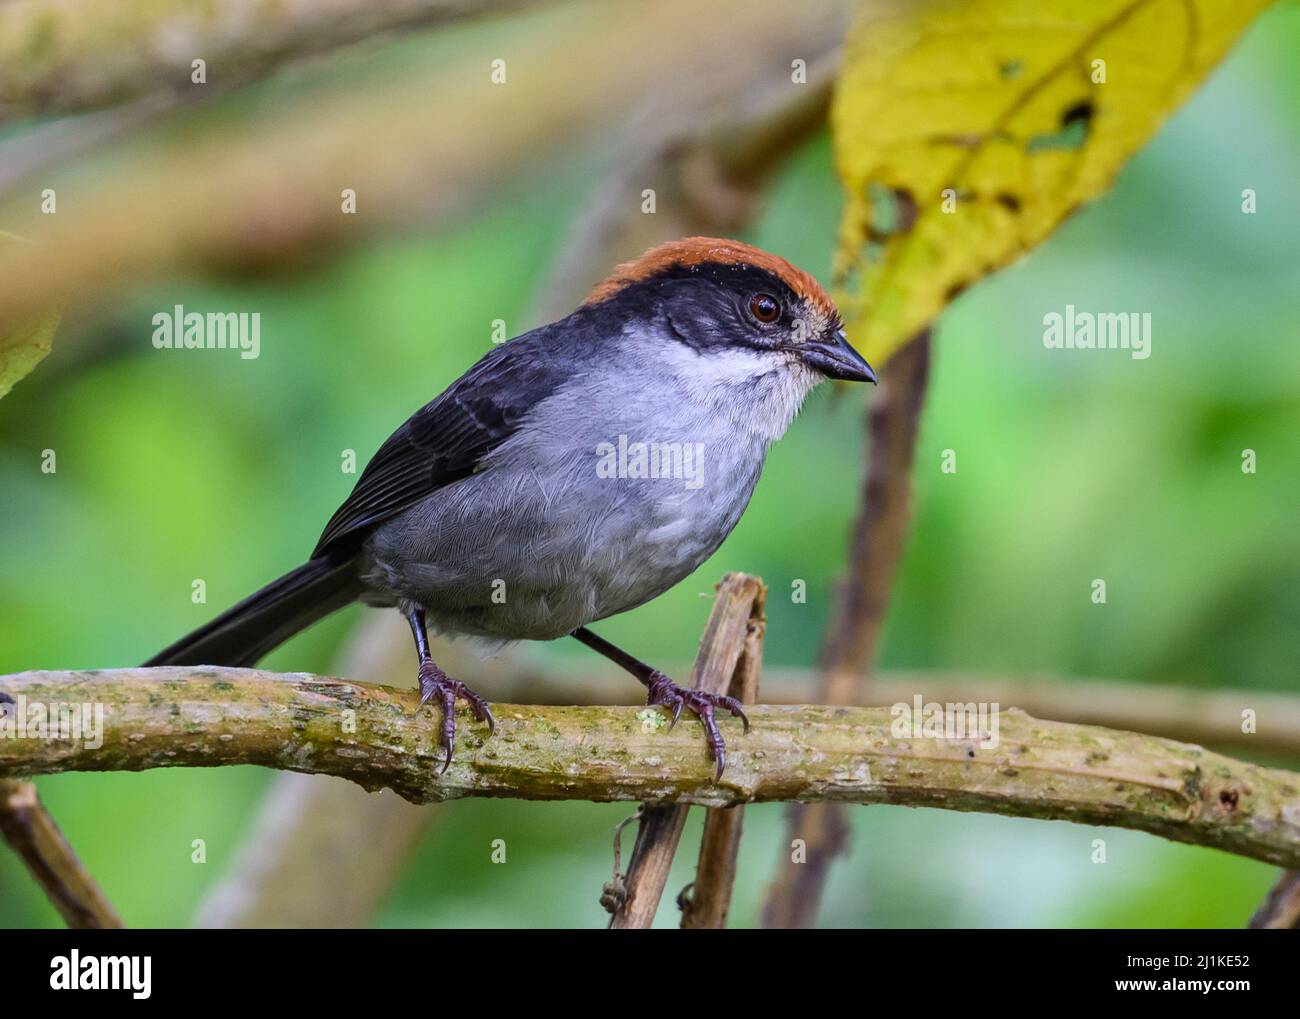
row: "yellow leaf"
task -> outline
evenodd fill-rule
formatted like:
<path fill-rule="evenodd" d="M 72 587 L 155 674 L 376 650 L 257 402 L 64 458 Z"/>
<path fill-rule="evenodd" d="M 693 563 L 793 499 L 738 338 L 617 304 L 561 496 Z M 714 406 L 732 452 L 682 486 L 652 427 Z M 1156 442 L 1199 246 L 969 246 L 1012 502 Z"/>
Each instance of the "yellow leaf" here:
<path fill-rule="evenodd" d="M 958 292 L 1041 242 L 1069 214 L 1107 188 L 1120 168 L 1219 61 L 1268 0 L 895 0 L 886 4 L 868 0 L 850 32 L 831 114 L 837 169 L 848 192 L 835 268 L 839 304 L 855 346 L 882 362 L 933 319 Z"/>
<path fill-rule="evenodd" d="M 60 320 L 60 312 L 56 310 L 43 313 L 8 325 L 0 324 L 0 398 L 6 395 L 16 383 L 33 370 L 38 363 L 50 352 L 53 336 Z M 15 235 L 0 230 L 0 243 L 23 242 Z"/>

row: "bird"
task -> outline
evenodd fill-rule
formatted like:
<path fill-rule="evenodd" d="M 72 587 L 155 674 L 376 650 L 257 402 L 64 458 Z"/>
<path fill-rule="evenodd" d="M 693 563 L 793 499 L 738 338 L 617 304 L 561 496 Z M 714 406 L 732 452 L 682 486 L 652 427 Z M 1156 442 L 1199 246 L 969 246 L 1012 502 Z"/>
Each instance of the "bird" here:
<path fill-rule="evenodd" d="M 670 711 L 672 725 L 687 708 L 700 720 L 717 782 L 722 779 L 728 752 L 715 714 L 726 710 L 749 730 L 749 720 L 736 698 L 690 689 L 592 632 L 589 625 L 643 605 L 678 584 L 709 558 L 736 525 L 751 498 L 770 446 L 784 434 L 812 389 L 827 379 L 876 383 L 876 373 L 848 341 L 836 304 L 813 276 L 774 254 L 735 240 L 692 236 L 659 245 L 614 269 L 570 315 L 495 346 L 437 397 L 414 413 L 381 445 L 326 525 L 308 560 L 157 654 L 144 665 L 249 666 L 304 628 L 354 601 L 400 610 L 411 628 L 418 662 L 419 707 L 436 701 L 442 715 L 439 737 L 444 773 L 454 757 L 457 700 L 495 733 L 488 701 L 432 661 L 428 631 L 500 642 L 574 638 L 626 670 L 646 687 L 648 703 Z"/>

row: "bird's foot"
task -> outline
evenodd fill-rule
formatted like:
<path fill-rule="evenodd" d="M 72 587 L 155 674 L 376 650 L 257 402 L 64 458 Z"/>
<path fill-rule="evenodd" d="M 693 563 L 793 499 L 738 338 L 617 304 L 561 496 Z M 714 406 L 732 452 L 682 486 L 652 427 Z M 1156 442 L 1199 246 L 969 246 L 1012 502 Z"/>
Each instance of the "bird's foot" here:
<path fill-rule="evenodd" d="M 678 685 L 665 674 L 655 671 L 648 685 L 649 694 L 647 704 L 667 707 L 671 713 L 670 729 L 675 726 L 683 708 L 689 708 L 700 720 L 704 728 L 710 759 L 716 762 L 716 780 L 720 780 L 726 765 L 726 747 L 715 718 L 715 708 L 724 708 L 743 721 L 745 734 L 749 732 L 750 724 L 739 700 L 731 696 L 708 693 Z"/>
<path fill-rule="evenodd" d="M 495 732 L 495 721 L 485 699 L 461 682 L 450 678 L 433 661 L 425 660 L 419 667 L 420 707 L 437 698 L 442 708 L 441 744 L 447 753 L 440 772 L 445 772 L 451 763 L 454 746 L 455 726 L 455 706 L 457 698 L 466 701 L 477 720 L 488 723 L 490 736 Z"/>

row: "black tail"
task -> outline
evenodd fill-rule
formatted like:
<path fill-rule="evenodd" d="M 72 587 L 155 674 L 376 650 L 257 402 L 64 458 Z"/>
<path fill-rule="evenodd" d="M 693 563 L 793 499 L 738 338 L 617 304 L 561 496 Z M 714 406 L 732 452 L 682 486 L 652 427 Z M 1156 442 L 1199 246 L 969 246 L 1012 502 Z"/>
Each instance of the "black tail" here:
<path fill-rule="evenodd" d="M 177 641 L 146 662 L 145 666 L 205 664 L 231 666 L 250 666 L 292 636 L 316 621 L 355 600 L 362 590 L 354 572 L 356 564 L 350 559 L 335 561 L 323 557 L 311 560 L 252 594 L 204 626 Z"/>

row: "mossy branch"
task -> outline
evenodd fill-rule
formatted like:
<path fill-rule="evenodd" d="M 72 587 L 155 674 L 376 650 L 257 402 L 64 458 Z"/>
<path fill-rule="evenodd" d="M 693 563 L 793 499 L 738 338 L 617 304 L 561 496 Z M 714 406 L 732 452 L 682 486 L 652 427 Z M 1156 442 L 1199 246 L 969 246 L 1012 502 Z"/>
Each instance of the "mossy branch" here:
<path fill-rule="evenodd" d="M 999 713 L 999 744 L 987 750 L 974 741 L 895 738 L 888 708 L 756 706 L 748 737 L 729 718 L 724 723 L 730 754 L 724 780 L 716 785 L 697 724 L 686 723 L 669 732 L 647 708 L 494 706 L 499 728 L 493 739 L 466 714 L 454 763 L 440 776 L 436 715 L 416 712 L 414 693 L 307 674 L 203 667 L 23 673 L 0 677 L 0 690 L 31 703 L 104 705 L 103 745 L 39 738 L 0 738 L 0 778 L 70 771 L 133 771 L 156 767 L 248 764 L 340 776 L 370 789 L 391 788 L 416 803 L 482 795 L 544 800 L 653 800 L 717 806 L 760 801 L 830 801 L 901 804 L 1128 827 L 1293 868 L 1300 867 L 1300 775 L 1237 761 L 1192 745 L 1151 736 L 1035 719 L 1015 709 Z"/>

